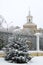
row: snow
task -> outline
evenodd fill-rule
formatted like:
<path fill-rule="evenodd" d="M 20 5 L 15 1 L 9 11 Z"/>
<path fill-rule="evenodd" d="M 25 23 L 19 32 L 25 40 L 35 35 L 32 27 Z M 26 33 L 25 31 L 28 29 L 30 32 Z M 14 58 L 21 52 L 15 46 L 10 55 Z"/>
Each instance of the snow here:
<path fill-rule="evenodd" d="M 1 50 L 0 53 L 4 53 L 5 52 Z"/>
<path fill-rule="evenodd" d="M 43 51 L 39 51 L 41 50 L 37 51 L 39 50 L 31 51 L 33 50 L 27 52 L 30 53 L 43 53 Z"/>
<path fill-rule="evenodd" d="M 4 58 L 0 58 L 0 65 L 6 65 L 4 64 L 9 65 L 43 65 L 43 56 L 39 56 L 37 57 L 33 57 L 28 63 L 20 64 L 14 63 L 10 63 L 4 60 Z"/>

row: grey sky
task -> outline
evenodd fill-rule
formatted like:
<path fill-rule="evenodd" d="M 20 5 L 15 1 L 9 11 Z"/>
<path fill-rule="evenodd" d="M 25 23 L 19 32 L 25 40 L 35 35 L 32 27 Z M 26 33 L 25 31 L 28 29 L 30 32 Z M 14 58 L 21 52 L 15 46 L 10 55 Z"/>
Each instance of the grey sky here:
<path fill-rule="evenodd" d="M 37 27 L 42 27 L 43 29 L 43 0 L 0 0 L 0 15 L 1 15 L 6 19 L 7 23 L 11 22 L 11 21 L 15 22 L 13 24 L 15 27 L 16 25 L 21 26 L 27 22 L 26 17 L 28 15 L 29 7 L 31 11 L 31 15 L 33 16 L 33 22 L 37 24 L 39 26 Z"/>

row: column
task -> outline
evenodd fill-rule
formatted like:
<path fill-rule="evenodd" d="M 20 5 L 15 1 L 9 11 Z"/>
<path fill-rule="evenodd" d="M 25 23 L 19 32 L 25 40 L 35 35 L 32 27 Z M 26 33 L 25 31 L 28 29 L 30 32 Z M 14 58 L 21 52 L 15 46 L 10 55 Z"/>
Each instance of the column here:
<path fill-rule="evenodd" d="M 37 41 L 36 39 L 37 45 L 37 51 L 39 51 L 39 35 L 37 35 Z"/>

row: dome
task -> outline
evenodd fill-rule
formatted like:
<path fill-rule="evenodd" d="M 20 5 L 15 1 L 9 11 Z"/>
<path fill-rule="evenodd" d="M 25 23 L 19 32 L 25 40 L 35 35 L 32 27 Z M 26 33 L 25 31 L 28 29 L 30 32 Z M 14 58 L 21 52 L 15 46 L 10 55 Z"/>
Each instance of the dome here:
<path fill-rule="evenodd" d="M 29 22 L 23 25 L 24 28 L 29 28 L 33 27 L 37 28 L 37 25 L 31 22 Z"/>

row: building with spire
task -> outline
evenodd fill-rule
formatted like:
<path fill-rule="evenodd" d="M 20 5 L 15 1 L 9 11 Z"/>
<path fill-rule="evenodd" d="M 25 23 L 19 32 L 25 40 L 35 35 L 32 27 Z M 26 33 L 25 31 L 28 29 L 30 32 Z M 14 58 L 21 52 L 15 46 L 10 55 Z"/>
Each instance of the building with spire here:
<path fill-rule="evenodd" d="M 25 31 L 25 33 L 28 31 L 27 35 L 28 39 L 26 42 L 27 42 L 28 46 L 29 48 L 30 46 L 29 50 L 31 50 L 30 53 L 31 55 L 36 56 L 43 56 L 43 28 L 37 28 L 37 26 L 34 22 L 33 24 L 33 16 L 31 16 L 31 13 L 29 9 L 29 13 L 27 17 L 25 18 L 27 18 L 27 22 L 23 25 L 23 31 Z M 26 34 L 25 34 L 25 35 L 26 35 Z"/>

